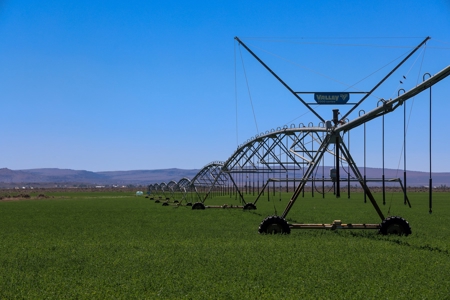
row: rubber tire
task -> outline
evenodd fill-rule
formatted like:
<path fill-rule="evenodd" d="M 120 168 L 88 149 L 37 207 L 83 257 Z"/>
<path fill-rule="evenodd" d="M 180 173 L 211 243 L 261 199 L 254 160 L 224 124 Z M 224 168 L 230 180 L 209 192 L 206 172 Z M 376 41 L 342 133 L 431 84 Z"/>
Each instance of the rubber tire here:
<path fill-rule="evenodd" d="M 185 205 L 187 206 L 192 206 L 192 202 L 191 204 L 190 202 Z"/>
<path fill-rule="evenodd" d="M 246 203 L 243 208 L 245 210 L 256 210 L 256 205 L 253 203 Z"/>
<path fill-rule="evenodd" d="M 197 202 L 193 204 L 192 207 L 193 210 L 203 210 L 205 209 L 205 205 L 204 204 L 200 202 Z"/>
<path fill-rule="evenodd" d="M 155 200 L 155 203 L 160 203 L 160 200 Z"/>
<path fill-rule="evenodd" d="M 291 229 L 290 228 L 288 222 L 283 218 L 279 216 L 269 216 L 262 221 L 259 227 L 258 232 L 261 234 L 290 234 Z"/>
<path fill-rule="evenodd" d="M 179 201 L 178 200 L 174 200 L 173 203 L 179 203 Z"/>
<path fill-rule="evenodd" d="M 409 224 L 404 218 L 397 216 L 390 216 L 392 217 L 387 217 L 380 225 L 379 233 L 384 235 L 388 235 L 393 234 L 401 236 L 402 235 L 407 236 L 411 234 L 412 233 L 411 228 Z"/>
<path fill-rule="evenodd" d="M 169 206 L 169 203 L 168 202 L 164 202 L 163 204 L 162 202 L 162 206 Z"/>

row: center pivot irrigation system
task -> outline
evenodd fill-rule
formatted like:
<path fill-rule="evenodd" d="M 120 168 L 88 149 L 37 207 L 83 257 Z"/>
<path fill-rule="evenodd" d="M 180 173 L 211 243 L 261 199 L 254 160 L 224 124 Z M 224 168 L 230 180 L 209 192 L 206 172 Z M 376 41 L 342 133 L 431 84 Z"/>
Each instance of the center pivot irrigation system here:
<path fill-rule="evenodd" d="M 168 206 L 172 198 L 173 205 L 179 206 L 184 204 L 198 210 L 209 208 L 240 208 L 246 210 L 256 209 L 257 202 L 264 196 L 276 198 L 278 193 L 280 201 L 282 191 L 293 193 L 282 214 L 269 216 L 262 221 L 258 231 L 262 233 L 280 233 L 289 234 L 292 229 L 378 229 L 381 234 L 409 235 L 412 229 L 406 220 L 398 216 L 385 217 L 377 203 L 367 183 L 381 182 L 383 189 L 383 203 L 385 203 L 385 183 L 398 183 L 404 193 L 404 204 L 410 205 L 406 191 L 406 168 L 403 181 L 399 178 L 384 178 L 384 147 L 383 151 L 383 174 L 381 178 L 366 178 L 365 167 L 365 141 L 364 145 L 364 174 L 361 173 L 351 154 L 350 147 L 350 130 L 382 116 L 384 129 L 384 116 L 402 106 L 405 102 L 426 89 L 430 89 L 430 214 L 432 201 L 431 156 L 431 87 L 450 75 L 450 65 L 433 76 L 427 73 L 423 76 L 424 81 L 413 88 L 394 99 L 378 101 L 377 107 L 368 112 L 360 109 L 358 118 L 349 121 L 348 116 L 376 90 L 419 49 L 429 40 L 428 36 L 368 92 L 312 92 L 317 103 L 307 103 L 299 96 L 307 92 L 295 92 L 237 37 L 234 39 L 242 46 L 299 101 L 318 118 L 318 125 L 310 122 L 306 126 L 302 123 L 281 127 L 259 134 L 243 143 L 226 161 L 216 161 L 204 166 L 192 180 L 184 178 L 177 183 L 173 181 L 168 183 L 154 184 L 148 186 L 148 193 L 157 196 L 156 202 L 165 198 L 163 205 Z M 339 219 L 329 224 L 291 224 L 286 221 L 286 217 L 299 197 L 308 189 L 314 198 L 314 192 L 323 196 L 332 189 L 338 199 L 341 195 L 341 182 L 347 183 L 348 198 L 352 181 L 360 184 L 364 192 L 364 203 L 368 198 L 381 220 L 380 224 L 343 224 Z M 351 105 L 349 110 L 341 115 L 337 108 L 330 111 L 332 117 L 329 122 L 315 110 L 310 104 L 340 105 L 344 104 Z M 206 200 L 215 196 L 228 194 L 239 201 L 239 205 L 205 205 Z M 363 94 L 357 103 L 347 103 L 351 94 Z M 330 171 L 329 175 L 325 175 L 325 162 L 332 161 L 334 166 Z M 324 183 L 332 183 L 331 188 Z M 425 75 L 430 76 L 425 81 Z M 340 175 L 346 173 L 346 177 Z"/>
<path fill-rule="evenodd" d="M 308 127 L 284 128 L 257 136 L 252 140 L 241 146 L 224 164 L 222 170 L 231 176 L 241 173 L 257 175 L 259 185 L 260 174 L 271 173 L 279 173 L 278 177 L 267 177 L 261 190 L 254 202 L 256 203 L 264 190 L 271 182 L 286 182 L 286 188 L 290 182 L 294 182 L 294 191 L 283 213 L 279 216 L 269 216 L 262 221 L 259 227 L 259 233 L 290 233 L 291 229 L 378 229 L 383 234 L 393 234 L 408 235 L 412 232 L 409 223 L 404 219 L 397 216 L 385 218 L 372 193 L 367 183 L 369 180 L 363 176 L 357 166 L 345 141 L 344 134 L 361 125 L 392 112 L 408 100 L 450 75 L 450 65 L 415 87 L 394 99 L 386 100 L 381 100 L 382 104 L 374 109 L 350 121 L 346 118 L 405 62 L 421 47 L 426 43 L 429 37 L 426 38 L 414 49 L 392 70 L 368 92 L 363 92 L 363 97 L 346 113 L 341 115 L 338 109 L 332 109 L 332 121 L 327 121 L 299 96 L 303 92 L 296 92 L 290 87 L 276 74 L 250 49 L 236 36 L 236 41 L 242 46 L 296 98 L 320 120 L 319 126 L 308 125 Z M 315 181 L 333 181 L 336 197 L 340 197 L 340 166 L 344 161 L 353 174 L 353 179 L 348 178 L 348 182 L 358 181 L 381 220 L 381 224 L 343 224 L 339 219 L 330 224 L 289 224 L 285 219 L 298 198 L 305 191 L 305 187 L 309 181 L 314 187 Z M 332 105 L 345 104 L 351 93 L 347 92 L 329 92 L 325 93 L 315 93 L 316 104 L 325 104 Z M 325 156 L 331 156 L 335 163 L 335 168 L 330 171 L 330 179 L 325 179 L 322 171 L 322 179 L 315 177 L 315 173 L 319 167 Z M 289 178 L 288 174 L 303 166 L 302 178 Z M 389 180 L 399 182 L 405 194 L 405 203 L 410 203 L 399 178 Z M 386 180 L 382 177 L 383 187 Z M 239 186 L 235 185 L 235 189 L 239 190 Z"/>

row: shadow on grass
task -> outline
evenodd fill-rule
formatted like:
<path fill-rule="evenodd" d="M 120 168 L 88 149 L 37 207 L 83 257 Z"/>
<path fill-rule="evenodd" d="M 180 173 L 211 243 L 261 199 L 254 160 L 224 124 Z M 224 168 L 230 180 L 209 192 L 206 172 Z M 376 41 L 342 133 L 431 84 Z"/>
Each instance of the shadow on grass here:
<path fill-rule="evenodd" d="M 386 236 L 381 234 L 370 234 L 370 235 L 365 232 L 361 231 L 353 232 L 355 231 L 348 231 L 349 235 L 353 237 L 365 238 L 367 239 L 383 241 L 394 244 L 407 247 L 414 249 L 433 252 L 440 253 L 450 256 L 450 251 L 446 249 L 442 249 L 438 247 L 434 247 L 428 244 L 422 245 L 414 245 L 407 241 L 407 237 L 390 236 Z"/>

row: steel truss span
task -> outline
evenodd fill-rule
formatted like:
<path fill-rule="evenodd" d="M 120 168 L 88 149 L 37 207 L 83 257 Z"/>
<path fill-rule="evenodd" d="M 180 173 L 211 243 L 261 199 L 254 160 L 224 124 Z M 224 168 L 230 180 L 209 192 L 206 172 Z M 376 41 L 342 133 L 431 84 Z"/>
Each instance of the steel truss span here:
<path fill-rule="evenodd" d="M 226 160 L 222 170 L 230 175 L 234 187 L 237 191 L 243 203 L 252 203 L 255 205 L 259 198 L 266 192 L 285 189 L 287 191 L 292 190 L 303 176 L 303 171 L 306 165 L 310 164 L 326 133 L 326 128 L 322 126 L 312 127 L 304 127 L 292 125 L 289 127 L 277 128 L 256 136 L 238 147 L 231 157 Z"/>
<path fill-rule="evenodd" d="M 168 183 L 152 184 L 148 185 L 148 194 L 153 195 L 154 196 L 149 198 L 158 203 L 165 199 L 162 205 L 167 205 L 173 203 L 177 205 L 183 205 L 196 207 L 195 210 L 199 206 L 203 208 L 208 207 L 204 205 L 206 199 L 211 198 L 219 194 L 223 194 L 231 191 L 231 185 L 228 174 L 222 171 L 223 162 L 219 161 L 214 161 L 204 166 L 192 179 L 184 178 L 177 182 L 173 181 Z M 193 205 L 193 203 L 198 205 Z"/>
<path fill-rule="evenodd" d="M 344 145 L 344 136 L 337 135 L 332 139 L 326 139 L 332 130 L 323 126 L 321 126 L 299 127 L 291 126 L 269 131 L 253 138 L 242 144 L 224 164 L 222 170 L 230 175 L 231 179 L 243 202 L 256 204 L 263 194 L 268 193 L 275 197 L 277 192 L 293 192 L 302 181 L 309 182 L 312 195 L 315 193 L 323 195 L 333 187 L 336 180 L 335 176 L 330 178 L 329 167 L 334 165 L 333 169 L 342 169 L 340 173 L 346 175 L 338 180 L 345 181 L 349 187 L 351 182 L 357 182 L 361 181 L 370 182 L 382 181 L 377 178 L 362 179 L 360 172 L 349 171 L 348 159 L 341 154 L 336 162 L 335 143 L 336 137 L 339 136 L 340 143 Z M 305 173 L 311 165 L 316 165 L 315 170 L 307 175 Z M 399 182 L 399 178 L 391 178 L 384 181 Z M 321 157 L 317 162 L 317 156 L 321 153 Z M 324 148 L 325 142 L 329 144 Z M 324 168 L 327 163 L 327 169 Z"/>
<path fill-rule="evenodd" d="M 219 208 L 242 208 L 242 206 L 236 205 L 205 205 L 205 201 L 219 195 L 231 194 L 236 193 L 232 188 L 230 175 L 223 171 L 224 162 L 220 161 L 216 161 L 208 164 L 202 168 L 192 180 L 192 185 L 194 188 L 195 194 L 197 198 L 197 202 L 193 204 L 192 209 Z"/>
<path fill-rule="evenodd" d="M 177 182 L 175 181 L 170 181 L 169 183 L 151 184 L 147 186 L 147 194 L 150 195 L 150 200 L 155 200 L 155 203 L 159 203 L 163 200 L 163 205 L 167 205 L 171 203 L 181 204 L 186 201 L 186 205 L 190 205 L 189 204 L 187 197 L 189 191 L 192 185 L 191 181 L 187 178 L 183 178 Z"/>

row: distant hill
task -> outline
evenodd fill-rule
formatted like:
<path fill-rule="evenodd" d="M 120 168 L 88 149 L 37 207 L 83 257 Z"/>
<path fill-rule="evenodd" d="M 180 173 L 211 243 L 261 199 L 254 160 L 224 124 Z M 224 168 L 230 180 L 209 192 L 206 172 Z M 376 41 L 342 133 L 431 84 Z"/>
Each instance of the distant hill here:
<path fill-rule="evenodd" d="M 7 168 L 0 168 L 0 187 L 9 187 L 13 185 L 30 185 L 45 186 L 50 184 L 83 185 L 147 185 L 153 183 L 168 182 L 172 180 L 179 181 L 182 177 L 193 178 L 200 170 L 167 169 L 161 170 L 145 170 L 123 171 L 97 172 L 82 170 L 78 170 L 51 168 L 20 170 L 11 170 Z"/>
<path fill-rule="evenodd" d="M 38 186 L 61 185 L 73 186 L 82 185 L 146 185 L 154 183 L 168 182 L 172 180 L 177 181 L 185 177 L 191 179 L 201 170 L 195 169 L 186 170 L 174 168 L 170 169 L 150 170 L 114 171 L 100 172 L 95 172 L 83 170 L 78 170 L 51 168 L 20 170 L 11 170 L 7 168 L 0 168 L 0 187 L 8 187 L 20 185 L 34 185 Z M 427 186 L 429 181 L 429 172 L 407 171 L 407 186 Z M 450 186 L 450 172 L 443 173 L 433 173 L 433 186 L 445 185 Z M 401 178 L 403 181 L 403 170 L 385 169 L 385 178 Z M 382 174 L 382 169 L 378 168 L 366 168 L 366 172 L 367 178 L 381 178 Z M 316 178 L 322 178 L 322 169 L 320 166 L 315 174 Z M 324 167 L 325 177 L 329 177 L 329 171 L 330 167 Z M 341 177 L 346 178 L 345 170 L 341 169 Z M 296 177 L 301 177 L 297 170 Z M 293 177 L 292 171 L 288 176 Z M 280 175 L 274 175 L 275 178 Z"/>
<path fill-rule="evenodd" d="M 146 184 L 166 182 L 173 180 L 178 182 L 182 178 L 186 177 L 190 179 L 194 177 L 200 170 L 194 169 L 189 170 L 173 168 L 172 169 L 150 170 L 121 171 L 116 171 L 100 172 L 94 173 L 99 175 L 106 176 L 109 180 L 113 182 L 124 183 L 141 183 Z"/>

